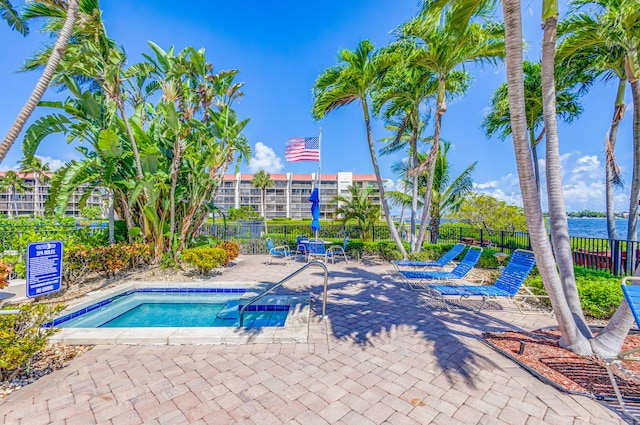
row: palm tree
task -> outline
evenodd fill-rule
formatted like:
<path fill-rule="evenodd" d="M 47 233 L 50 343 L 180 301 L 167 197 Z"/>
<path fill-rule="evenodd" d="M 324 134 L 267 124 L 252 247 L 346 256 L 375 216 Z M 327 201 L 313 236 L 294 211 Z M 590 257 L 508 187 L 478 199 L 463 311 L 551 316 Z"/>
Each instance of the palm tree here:
<path fill-rule="evenodd" d="M 41 177 L 45 177 L 45 173 L 50 172 L 50 168 L 48 164 L 43 162 L 40 158 L 33 156 L 30 161 L 26 158 L 20 161 L 20 170 L 25 173 L 32 172 L 34 175 L 33 198 L 33 209 L 34 217 L 45 214 L 42 208 L 42 197 L 40 193 L 40 187 Z"/>
<path fill-rule="evenodd" d="M 31 95 L 19 113 L 17 119 L 12 125 L 7 134 L 0 145 L 0 164 L 4 159 L 9 150 L 19 135 L 27 120 L 31 115 L 50 83 L 65 52 L 66 46 L 72 34 L 75 21 L 78 15 L 78 0 L 68 0 L 66 13 L 66 17 L 46 66 Z"/>
<path fill-rule="evenodd" d="M 17 11 L 14 8 L 9 0 L 0 0 L 0 15 L 7 23 L 11 28 L 17 31 L 25 37 L 29 31 L 28 27 Z"/>
<path fill-rule="evenodd" d="M 569 70 L 579 68 L 582 74 L 587 74 L 594 79 L 600 77 L 603 82 L 617 81 L 617 85 L 612 120 L 605 141 L 605 150 L 606 156 L 605 167 L 606 214 L 608 235 L 609 239 L 618 239 L 615 222 L 614 195 L 614 187 L 622 187 L 619 169 L 616 162 L 614 153 L 619 123 L 624 116 L 626 105 L 624 98 L 626 85 L 625 58 L 624 50 L 621 46 L 610 43 L 605 29 L 606 25 L 600 15 L 593 16 L 584 12 L 576 12 L 558 24 L 558 31 L 560 40 L 556 50 L 556 58 L 560 61 L 562 69 Z"/>
<path fill-rule="evenodd" d="M 530 152 L 530 145 L 527 134 L 526 105 L 524 86 L 521 9 L 520 0 L 502 0 L 504 19 L 508 93 L 513 139 L 520 185 L 531 243 L 536 256 L 536 263 L 557 319 L 562 336 L 563 345 L 580 354 L 590 354 L 591 350 L 583 329 L 579 329 L 565 296 L 562 283 L 558 274 L 553 251 L 547 233 L 540 201 L 538 195 Z"/>
<path fill-rule="evenodd" d="M 469 62 L 494 63 L 500 58 L 504 57 L 504 35 L 503 26 L 497 22 L 488 20 L 484 25 L 475 19 L 488 17 L 491 11 L 490 2 L 445 2 L 444 6 L 442 0 L 426 0 L 423 5 L 422 13 L 412 20 L 402 25 L 399 31 L 402 38 L 414 41 L 418 47 L 410 59 L 411 63 L 425 67 L 435 73 L 438 83 L 433 142 L 428 159 L 421 172 L 427 171 L 428 178 L 426 196 L 421 221 L 425 224 L 430 208 L 434 171 L 440 139 L 442 118 L 447 109 L 446 99 L 447 81 L 453 71 Z M 426 226 L 422 226 L 417 241 L 418 247 L 426 236 Z"/>
<path fill-rule="evenodd" d="M 274 186 L 274 182 L 271 178 L 269 173 L 267 173 L 263 170 L 259 170 L 254 176 L 251 183 L 255 187 L 261 189 L 261 207 L 263 218 L 265 233 L 267 232 L 266 204 L 266 189 Z"/>
<path fill-rule="evenodd" d="M 355 101 L 360 101 L 364 117 L 368 146 L 379 190 L 381 203 L 390 233 L 403 257 L 407 254 L 392 219 L 385 194 L 384 185 L 379 168 L 371 130 L 369 102 L 375 83 L 379 80 L 382 73 L 390 68 L 393 62 L 391 55 L 377 54 L 374 49 L 374 45 L 367 39 L 359 43 L 354 51 L 343 49 L 338 54 L 338 65 L 327 69 L 317 78 L 313 90 L 314 102 L 312 113 L 315 119 L 319 120 L 332 111 Z"/>
<path fill-rule="evenodd" d="M 564 297 L 583 337 L 577 344 L 585 346 L 583 338 L 590 338 L 592 334 L 588 328 L 583 314 L 574 274 L 573 254 L 570 241 L 562 183 L 557 124 L 555 78 L 555 57 L 556 35 L 558 16 L 558 5 L 556 0 L 545 0 L 542 8 L 543 32 L 541 74 L 542 100 L 546 142 L 546 150 L 545 167 L 550 231 L 553 250 L 561 280 Z"/>
<path fill-rule="evenodd" d="M 422 248 L 417 242 L 417 231 L 418 187 L 419 169 L 427 166 L 418 162 L 418 142 L 427 140 L 420 137 L 425 127 L 426 119 L 422 120 L 420 116 L 420 109 L 429 101 L 435 98 L 438 87 L 438 81 L 434 72 L 423 66 L 414 66 L 405 59 L 416 49 L 412 44 L 404 42 L 398 42 L 390 47 L 389 51 L 395 54 L 400 53 L 401 60 L 387 72 L 379 87 L 374 94 L 373 108 L 376 114 L 381 114 L 392 124 L 385 127 L 395 132 L 395 137 L 385 139 L 389 144 L 380 152 L 385 154 L 396 152 L 407 144 L 409 148 L 408 157 L 411 162 L 411 167 L 406 176 L 412 189 L 409 243 L 411 252 L 418 251 Z M 449 99 L 462 94 L 466 91 L 469 85 L 470 75 L 464 71 L 453 71 L 447 81 L 446 93 Z M 395 118 L 399 123 L 389 121 Z M 420 226 L 427 226 L 423 221 Z M 421 159 L 426 162 L 427 157 Z"/>
<path fill-rule="evenodd" d="M 540 176 L 537 150 L 537 146 L 543 138 L 545 133 L 543 116 L 541 82 L 540 64 L 525 60 L 523 64 L 527 127 L 532 154 L 536 184 L 540 194 Z M 491 100 L 491 110 L 485 117 L 482 123 L 488 137 L 492 137 L 496 132 L 503 141 L 511 135 L 511 125 L 507 84 L 503 83 L 494 93 Z M 577 101 L 579 94 L 576 85 L 583 84 L 583 80 L 578 82 L 565 73 L 557 82 L 557 104 L 556 113 L 564 122 L 570 122 L 582 113 L 582 107 Z M 558 74 L 564 73 L 559 69 Z"/>
<path fill-rule="evenodd" d="M 17 205 L 15 196 L 17 193 L 24 194 L 30 188 L 23 178 L 18 175 L 15 171 L 11 170 L 6 172 L 4 176 L 0 178 L 0 190 L 8 192 L 8 215 L 10 219 L 12 216 L 12 205 L 14 213 L 18 214 Z"/>
<path fill-rule="evenodd" d="M 450 148 L 450 142 L 441 139 L 441 146 L 439 150 L 434 171 L 435 175 L 433 181 L 430 211 L 430 220 L 429 224 L 431 232 L 430 243 L 437 243 L 437 239 L 442 218 L 446 217 L 458 210 L 465 197 L 473 190 L 473 181 L 471 175 L 475 168 L 477 162 L 472 163 L 460 174 L 452 181 L 450 173 L 452 164 L 447 159 L 447 155 Z M 410 171 L 405 162 L 397 162 L 392 165 L 392 170 L 397 174 L 405 175 Z M 421 199 L 425 199 L 424 195 L 428 179 L 425 173 L 419 177 L 418 183 Z M 427 157 L 427 153 L 418 153 L 419 161 L 425 161 Z"/>
<path fill-rule="evenodd" d="M 369 233 L 366 228 L 374 225 L 379 220 L 380 214 L 380 206 L 373 204 L 372 195 L 375 190 L 375 186 L 371 185 L 361 188 L 351 185 L 347 187 L 350 196 L 345 196 L 339 195 L 333 198 L 332 202 L 337 203 L 336 214 L 344 224 L 350 220 L 355 220 L 363 233 L 363 238 L 369 238 Z"/>
<path fill-rule="evenodd" d="M 638 203 L 640 191 L 640 85 L 638 81 L 640 77 L 640 61 L 638 55 L 638 50 L 640 43 L 640 0 L 572 0 L 572 4 L 576 9 L 590 7 L 593 22 L 598 24 L 596 33 L 585 40 L 590 44 L 604 47 L 615 61 L 615 55 L 611 55 L 617 48 L 623 52 L 625 76 L 631 87 L 634 109 L 633 127 L 634 153 L 632 182 L 629 209 L 629 216 L 627 240 L 635 240 L 637 236 L 637 223 Z M 589 14 L 582 14 L 581 16 L 589 16 Z M 614 122 L 616 119 L 616 114 L 614 114 Z"/>
<path fill-rule="evenodd" d="M 473 180 L 471 175 L 475 168 L 477 162 L 472 163 L 459 175 L 452 182 L 450 174 L 452 164 L 447 159 L 447 155 L 450 147 L 450 143 L 446 141 L 442 141 L 436 161 L 434 172 L 430 217 L 431 243 L 435 244 L 438 238 L 440 225 L 442 218 L 447 216 L 454 212 L 458 209 L 465 198 L 473 189 Z"/>
<path fill-rule="evenodd" d="M 397 54 L 398 62 L 390 69 L 379 83 L 379 87 L 374 91 L 373 102 L 373 110 L 376 115 L 382 114 L 387 121 L 396 118 L 401 122 L 396 126 L 395 135 L 384 149 L 383 153 L 392 153 L 408 144 L 408 157 L 410 161 L 411 171 L 418 169 L 418 143 L 420 134 L 424 127 L 424 123 L 420 118 L 420 107 L 429 99 L 435 96 L 437 89 L 437 81 L 433 72 L 424 67 L 410 66 L 405 59 L 415 47 L 408 43 L 397 42 L 387 49 L 390 53 Z M 409 242 L 410 252 L 414 252 L 416 248 L 416 240 L 418 197 L 418 173 L 410 172 L 405 176 L 411 181 L 412 192 L 410 210 L 410 223 Z"/>

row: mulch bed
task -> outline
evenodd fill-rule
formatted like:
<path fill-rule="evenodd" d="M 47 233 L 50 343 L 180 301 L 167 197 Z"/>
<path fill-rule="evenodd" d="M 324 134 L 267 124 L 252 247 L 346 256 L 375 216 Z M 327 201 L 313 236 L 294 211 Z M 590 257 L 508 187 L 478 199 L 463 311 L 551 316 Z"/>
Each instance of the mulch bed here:
<path fill-rule="evenodd" d="M 567 392 L 591 396 L 600 399 L 615 399 L 615 394 L 604 365 L 604 361 L 596 356 L 581 356 L 559 347 L 560 332 L 556 330 L 539 330 L 531 332 L 501 332 L 485 333 L 482 338 L 491 346 L 522 365 L 539 378 Z M 620 363 L 620 367 L 624 372 L 616 371 L 617 382 L 623 397 L 640 400 L 640 380 L 634 377 L 640 377 L 640 361 L 625 361 Z M 640 346 L 640 335 L 629 333 L 623 345 L 622 351 Z"/>

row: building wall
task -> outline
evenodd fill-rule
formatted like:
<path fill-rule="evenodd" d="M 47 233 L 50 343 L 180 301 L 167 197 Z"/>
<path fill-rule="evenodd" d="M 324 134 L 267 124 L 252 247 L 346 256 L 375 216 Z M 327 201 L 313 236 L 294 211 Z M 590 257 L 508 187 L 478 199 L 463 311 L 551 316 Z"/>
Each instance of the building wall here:
<path fill-rule="evenodd" d="M 33 215 L 35 206 L 41 216 L 44 209 L 44 203 L 48 200 L 50 186 L 48 182 L 48 178 L 44 179 L 40 176 L 40 181 L 38 189 L 38 194 L 34 193 L 35 185 L 35 178 L 33 173 L 22 173 L 18 172 L 18 176 L 22 177 L 28 187 L 23 193 L 17 192 L 11 195 L 10 190 L 0 191 L 0 214 L 9 215 L 9 210 L 13 216 L 24 216 Z M 64 215 L 73 216 L 80 216 L 80 201 L 83 191 L 81 187 L 72 195 Z M 104 209 L 104 203 L 101 194 L 93 193 L 87 201 L 86 206 L 98 206 Z M 5 172 L 0 172 L 0 177 L 4 177 Z"/>
<path fill-rule="evenodd" d="M 313 189 L 316 185 L 316 173 L 304 174 L 285 173 L 287 174 L 271 174 L 271 178 L 274 182 L 274 186 L 266 189 L 266 218 L 271 219 L 277 217 L 296 219 L 310 218 L 310 204 L 308 199 Z M 232 207 L 237 209 L 243 206 L 252 206 L 256 212 L 261 213 L 261 190 L 252 186 L 253 174 L 239 174 L 226 174 L 214 201 L 215 205 L 225 211 Z M 370 185 L 378 187 L 374 174 L 354 174 L 350 172 L 341 172 L 336 174 L 321 174 L 319 187 L 321 202 L 321 219 L 334 220 L 337 204 L 332 201 L 338 195 L 348 195 L 347 186 L 364 187 Z M 373 194 L 373 202 L 380 205 L 379 191 L 376 189 Z"/>

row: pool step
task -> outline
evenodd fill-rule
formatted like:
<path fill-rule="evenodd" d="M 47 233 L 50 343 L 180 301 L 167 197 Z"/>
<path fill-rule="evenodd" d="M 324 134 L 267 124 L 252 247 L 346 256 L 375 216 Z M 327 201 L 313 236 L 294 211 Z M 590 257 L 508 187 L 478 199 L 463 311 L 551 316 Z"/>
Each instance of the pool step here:
<path fill-rule="evenodd" d="M 226 303 L 224 308 L 217 314 L 217 318 L 222 319 L 228 319 L 239 320 L 239 300 L 231 300 Z"/>

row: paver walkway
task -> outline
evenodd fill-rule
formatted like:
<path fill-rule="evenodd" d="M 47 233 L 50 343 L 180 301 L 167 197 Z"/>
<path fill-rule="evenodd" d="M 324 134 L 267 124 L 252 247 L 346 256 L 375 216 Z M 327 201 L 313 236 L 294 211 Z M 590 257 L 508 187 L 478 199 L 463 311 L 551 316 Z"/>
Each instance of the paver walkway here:
<path fill-rule="evenodd" d="M 451 313 L 433 306 L 420 294 L 406 289 L 387 275 L 388 264 L 330 263 L 328 321 L 313 314 L 308 344 L 285 344 L 162 346 L 98 346 L 72 361 L 70 365 L 43 378 L 0 401 L 0 417 L 5 424 L 211 424 L 431 424 L 625 424 L 621 417 L 604 405 L 585 397 L 564 394 L 541 382 L 476 339 L 482 332 L 519 327 L 530 330 L 554 324 L 552 319 L 538 315 L 523 316 L 509 306 L 480 313 L 462 312 Z M 277 281 L 304 265 L 300 262 L 265 264 L 266 257 L 250 255 L 215 279 L 223 281 Z M 286 286 L 288 292 L 315 294 L 315 312 L 320 312 L 322 283 L 320 270 L 312 267 Z"/>

